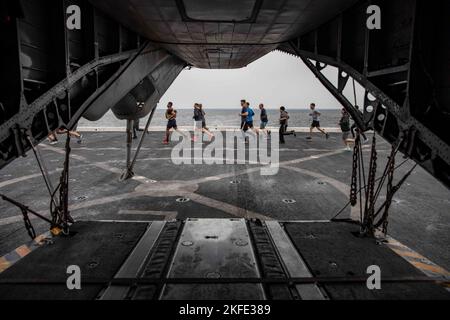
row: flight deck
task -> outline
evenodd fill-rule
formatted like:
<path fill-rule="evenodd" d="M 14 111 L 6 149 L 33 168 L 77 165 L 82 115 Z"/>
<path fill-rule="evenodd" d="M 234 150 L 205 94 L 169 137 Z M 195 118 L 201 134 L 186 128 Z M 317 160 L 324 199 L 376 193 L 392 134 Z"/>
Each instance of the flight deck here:
<path fill-rule="evenodd" d="M 321 300 L 326 299 L 450 299 L 445 284 L 449 278 L 448 234 L 445 229 L 449 222 L 445 214 L 448 207 L 447 190 L 422 169 L 418 168 L 395 198 L 387 238 L 360 238 L 357 209 L 348 207 L 337 217 L 338 221 L 331 221 L 348 203 L 352 154 L 341 146 L 340 135 L 332 133 L 329 141 L 319 135 L 309 142 L 304 134 L 288 137 L 287 144 L 280 147 L 280 170 L 277 176 L 260 176 L 258 164 L 226 165 L 175 165 L 171 158 L 172 147 L 161 144 L 162 132 L 149 132 L 136 165 L 138 174 L 132 179 L 124 182 L 119 181 L 124 165 L 124 150 L 119 147 L 124 138 L 124 132 L 85 133 L 83 144 L 72 143 L 70 186 L 70 212 L 77 222 L 71 227 L 69 236 L 50 237 L 47 224 L 39 219 L 31 220 L 40 237 L 30 245 L 20 211 L 6 202 L 0 203 L 4 218 L 0 219 L 1 257 L 0 291 L 2 299 L 159 299 L 163 300 L 228 299 L 252 300 L 277 299 Z M 31 157 L 18 160 L 23 165 L 6 167 L 1 173 L 0 192 L 17 198 L 38 212 L 45 213 L 49 205 L 38 168 Z M 64 156 L 64 143 L 54 146 L 43 144 L 39 147 L 52 179 L 57 182 Z M 83 285 L 82 290 L 68 291 L 66 285 L 68 265 L 80 265 Z M 378 265 L 382 271 L 382 290 L 367 290 L 368 266 Z M 390 146 L 384 142 L 379 142 L 380 162 L 390 153 Z M 411 163 L 407 163 L 399 169 L 400 174 L 409 171 Z M 370 146 L 364 146 L 364 155 L 369 156 Z"/>

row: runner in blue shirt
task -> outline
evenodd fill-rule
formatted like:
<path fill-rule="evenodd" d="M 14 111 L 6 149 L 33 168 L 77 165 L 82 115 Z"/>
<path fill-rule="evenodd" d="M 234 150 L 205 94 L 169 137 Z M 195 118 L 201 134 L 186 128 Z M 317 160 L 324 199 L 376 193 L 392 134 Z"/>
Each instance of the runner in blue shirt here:
<path fill-rule="evenodd" d="M 253 110 L 250 106 L 250 103 L 247 102 L 246 104 L 247 112 L 247 117 L 246 122 L 248 126 L 248 128 L 253 129 L 254 127 L 253 118 L 255 114 Z"/>
<path fill-rule="evenodd" d="M 259 131 L 258 129 L 254 127 L 254 119 L 255 113 L 251 107 L 250 108 L 250 103 L 247 102 L 246 104 L 247 112 L 247 117 L 246 124 L 247 128 L 251 129 L 256 135 L 259 135 Z"/>

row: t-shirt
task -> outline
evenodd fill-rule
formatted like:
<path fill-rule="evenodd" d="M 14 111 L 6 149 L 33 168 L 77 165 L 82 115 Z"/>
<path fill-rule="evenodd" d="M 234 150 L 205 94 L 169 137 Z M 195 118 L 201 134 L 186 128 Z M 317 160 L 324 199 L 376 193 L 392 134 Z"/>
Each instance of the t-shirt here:
<path fill-rule="evenodd" d="M 316 110 L 315 110 L 309 115 L 311 115 L 312 121 L 316 121 L 319 122 L 320 120 L 320 112 L 319 112 Z"/>
<path fill-rule="evenodd" d="M 280 116 L 280 123 L 283 124 L 288 124 L 289 114 L 287 111 L 281 111 Z"/>
<path fill-rule="evenodd" d="M 340 124 L 341 129 L 343 132 L 347 132 L 351 131 L 350 121 L 350 117 L 347 113 L 347 115 L 343 115 L 341 119 L 339 124 Z"/>
<path fill-rule="evenodd" d="M 173 109 L 168 109 L 166 112 L 166 119 L 169 121 L 175 120 L 176 118 L 176 111 Z"/>
<path fill-rule="evenodd" d="M 204 113 L 203 111 L 199 109 L 195 109 L 194 112 L 194 120 L 197 121 L 203 121 L 205 120 Z"/>
<path fill-rule="evenodd" d="M 243 114 L 248 113 L 248 108 L 244 107 L 243 106 L 241 113 Z M 248 116 L 242 116 L 242 121 L 243 123 L 247 122 L 247 120 Z"/>
<path fill-rule="evenodd" d="M 267 111 L 266 109 L 262 109 L 261 112 L 261 121 L 264 122 L 268 122 L 268 118 Z"/>
<path fill-rule="evenodd" d="M 253 110 L 250 108 L 248 108 L 248 115 L 246 121 L 248 123 L 253 122 L 253 118 L 255 114 Z"/>

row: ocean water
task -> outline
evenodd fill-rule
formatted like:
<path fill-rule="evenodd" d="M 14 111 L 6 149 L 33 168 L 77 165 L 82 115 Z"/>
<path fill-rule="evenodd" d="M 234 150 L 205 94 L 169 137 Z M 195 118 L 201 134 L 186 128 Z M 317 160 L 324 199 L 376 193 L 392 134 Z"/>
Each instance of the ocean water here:
<path fill-rule="evenodd" d="M 240 127 L 239 109 L 235 108 L 227 109 L 205 109 L 206 115 L 207 126 L 211 128 L 230 127 Z M 114 127 L 125 127 L 127 123 L 123 120 L 119 120 L 109 111 L 102 119 L 96 122 L 91 122 L 84 119 L 80 120 L 79 127 Z M 308 110 L 293 109 L 288 111 L 290 115 L 289 126 L 294 127 L 309 127 L 311 122 Z M 325 128 L 337 128 L 341 114 L 340 110 L 318 110 L 322 113 L 321 120 L 321 126 Z M 179 126 L 193 126 L 193 111 L 189 109 L 178 109 L 178 114 L 177 121 Z M 152 123 L 152 127 L 162 127 L 166 126 L 167 122 L 165 118 L 165 110 L 161 108 L 156 111 Z M 269 118 L 269 126 L 274 127 L 279 125 L 279 110 L 267 110 Z M 255 117 L 255 125 L 259 125 L 259 110 L 254 110 L 256 114 Z M 141 119 L 141 126 L 145 125 L 146 119 Z"/>

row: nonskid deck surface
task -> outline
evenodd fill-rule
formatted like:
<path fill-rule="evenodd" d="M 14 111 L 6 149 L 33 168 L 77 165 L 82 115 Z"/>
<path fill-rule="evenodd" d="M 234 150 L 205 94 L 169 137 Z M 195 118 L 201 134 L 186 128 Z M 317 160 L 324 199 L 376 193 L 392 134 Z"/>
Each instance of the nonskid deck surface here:
<path fill-rule="evenodd" d="M 56 300 L 73 299 L 95 299 L 98 293 L 104 286 L 98 283 L 112 278 L 141 238 L 146 229 L 147 224 L 132 223 L 120 224 L 114 223 L 82 222 L 73 226 L 70 237 L 59 237 L 48 242 L 1 274 L 1 280 L 9 280 L 13 284 L 0 285 L 0 299 L 16 300 L 29 299 L 33 300 L 46 299 Z M 68 291 L 66 283 L 68 277 L 67 270 L 69 266 L 76 266 L 80 267 L 83 280 L 82 290 Z"/>
<path fill-rule="evenodd" d="M 189 219 L 185 221 L 137 223 L 83 222 L 74 225 L 72 237 L 59 237 L 42 246 L 0 275 L 0 299 L 88 299 L 119 300 L 125 299 L 140 300 L 227 300 L 302 299 L 309 300 L 338 299 L 450 299 L 450 293 L 434 282 L 423 282 L 424 275 L 386 246 L 378 244 L 374 239 L 357 238 L 352 234 L 359 230 L 355 225 L 343 223 L 311 223 L 289 222 L 282 224 L 275 222 L 247 221 L 243 219 Z M 380 290 L 369 290 L 364 279 L 370 276 L 365 272 L 370 265 L 380 266 L 382 286 Z M 79 266 L 81 270 L 81 290 L 69 290 L 66 285 L 68 264 Z"/>
<path fill-rule="evenodd" d="M 296 138 L 287 136 L 287 144 L 280 148 L 280 172 L 274 176 L 261 176 L 258 165 L 175 165 L 171 158 L 172 147 L 161 144 L 163 132 L 153 132 L 148 135 L 135 169 L 136 177 L 126 182 L 118 182 L 125 164 L 125 137 L 123 133 L 84 133 L 84 142 L 80 145 L 73 143 L 72 147 L 70 191 L 70 208 L 73 215 L 79 221 L 101 220 L 132 221 L 163 221 L 177 219 L 184 221 L 190 218 L 254 218 L 264 220 L 328 220 L 344 207 L 348 200 L 352 160 L 352 154 L 344 151 L 338 134 L 331 134 L 329 141 L 318 135 L 310 142 L 305 139 L 305 133 L 300 133 Z M 391 221 L 388 234 L 414 251 L 407 254 L 413 257 L 416 266 L 422 266 L 443 276 L 450 267 L 450 253 L 447 246 L 450 241 L 448 207 L 449 203 L 447 190 L 421 169 L 417 169 L 414 174 L 396 196 L 391 211 Z M 44 214 L 48 214 L 49 198 L 34 158 L 30 155 L 15 162 L 0 172 L 0 192 L 29 206 L 33 209 Z M 30 241 L 23 227 L 23 220 L 19 210 L 4 202 L 0 203 L 0 268 L 4 269 L 28 252 L 28 248 L 14 252 L 16 248 Z M 55 146 L 44 144 L 39 147 L 47 164 L 53 183 L 57 184 L 64 157 L 63 142 Z M 383 168 L 390 151 L 389 144 L 380 141 L 378 146 L 379 156 L 379 167 Z M 49 227 L 40 221 L 32 219 L 38 234 L 46 233 Z M 359 216 L 359 211 L 346 209 L 341 218 Z M 412 164 L 407 164 L 397 172 L 397 180 L 410 169 Z M 443 268 L 424 263 L 424 256 Z M 368 158 L 370 149 L 368 145 L 363 151 Z M 398 163 L 404 160 L 399 156 Z"/>

